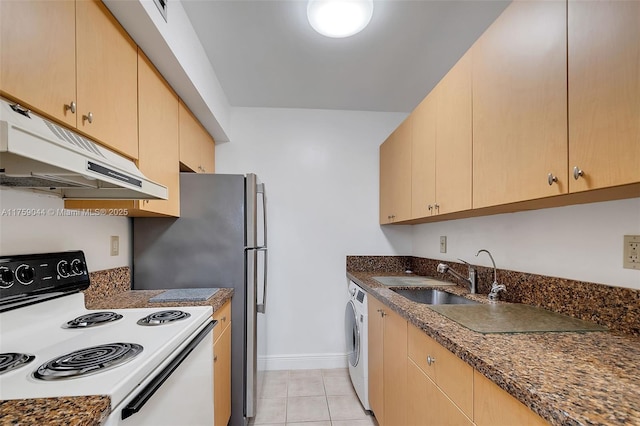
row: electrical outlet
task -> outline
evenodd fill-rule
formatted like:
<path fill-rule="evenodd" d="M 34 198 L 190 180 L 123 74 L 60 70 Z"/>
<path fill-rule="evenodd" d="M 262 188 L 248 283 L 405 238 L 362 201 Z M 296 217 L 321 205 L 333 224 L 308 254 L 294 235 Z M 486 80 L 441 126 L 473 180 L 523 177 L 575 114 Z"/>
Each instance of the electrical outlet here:
<path fill-rule="evenodd" d="M 446 253 L 447 251 L 447 237 L 445 236 L 441 236 L 440 239 L 440 253 Z"/>
<path fill-rule="evenodd" d="M 110 239 L 110 255 L 113 256 L 117 256 L 119 253 L 119 236 L 111 236 Z"/>
<path fill-rule="evenodd" d="M 640 235 L 625 235 L 624 238 L 623 263 L 623 268 L 632 269 L 636 269 L 640 270 Z"/>

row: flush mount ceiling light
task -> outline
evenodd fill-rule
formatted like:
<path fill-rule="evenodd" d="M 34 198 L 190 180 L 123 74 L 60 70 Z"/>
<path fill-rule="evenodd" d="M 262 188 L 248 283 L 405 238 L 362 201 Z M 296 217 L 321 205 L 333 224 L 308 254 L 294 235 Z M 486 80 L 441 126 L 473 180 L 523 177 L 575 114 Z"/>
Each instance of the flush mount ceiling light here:
<path fill-rule="evenodd" d="M 338 38 L 349 37 L 361 31 L 367 26 L 371 19 L 373 12 L 373 0 L 309 0 L 307 8 L 307 15 L 310 25 L 319 33 L 327 37 Z"/>

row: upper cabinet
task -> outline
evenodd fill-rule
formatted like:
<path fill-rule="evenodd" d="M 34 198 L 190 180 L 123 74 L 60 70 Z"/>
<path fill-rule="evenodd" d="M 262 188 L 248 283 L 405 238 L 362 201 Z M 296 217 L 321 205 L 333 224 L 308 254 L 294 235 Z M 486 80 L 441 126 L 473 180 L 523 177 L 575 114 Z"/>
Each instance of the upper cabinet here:
<path fill-rule="evenodd" d="M 0 2 L 2 51 L 1 62 L 1 93 L 84 133 L 93 139 L 131 158 L 138 158 L 137 99 L 137 46 L 99 0 L 61 1 L 4 1 Z"/>
<path fill-rule="evenodd" d="M 468 210 L 472 208 L 472 132 L 471 67 L 471 52 L 467 52 L 416 109 L 412 114 L 412 219 Z"/>
<path fill-rule="evenodd" d="M 180 100 L 179 109 L 179 132 L 180 160 L 181 170 L 202 173 L 214 173 L 215 157 L 215 149 L 214 140 L 183 103 Z"/>
<path fill-rule="evenodd" d="M 568 0 L 568 68 L 569 154 L 569 190 L 575 192 L 640 182 L 640 1 L 590 1 Z"/>
<path fill-rule="evenodd" d="M 516 1 L 510 5 L 478 40 L 473 47 L 473 208 L 478 208 L 546 197 L 567 193 L 567 104 L 566 3 L 559 1 Z"/>
<path fill-rule="evenodd" d="M 388 138 L 380 147 L 380 223 L 385 224 L 411 219 L 411 116 L 409 116 Z"/>
<path fill-rule="evenodd" d="M 78 0 L 76 4 L 76 35 L 77 87 L 77 128 L 83 132 L 131 158 L 138 158 L 137 99 L 137 46 L 106 8 L 100 0 Z"/>
<path fill-rule="evenodd" d="M 76 41 L 75 3 L 71 1 L 0 1 L 0 72 L 0 93 L 5 96 L 22 102 L 33 109 L 46 114 L 71 127 L 76 127 Z"/>

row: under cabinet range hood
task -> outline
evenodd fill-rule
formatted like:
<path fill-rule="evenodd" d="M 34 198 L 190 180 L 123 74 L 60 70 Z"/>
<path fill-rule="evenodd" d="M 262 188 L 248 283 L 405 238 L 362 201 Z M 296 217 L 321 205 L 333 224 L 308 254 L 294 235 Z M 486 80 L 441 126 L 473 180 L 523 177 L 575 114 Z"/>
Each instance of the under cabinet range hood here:
<path fill-rule="evenodd" d="M 144 176 L 132 161 L 78 134 L 60 126 L 16 104 L 0 99 L 0 185 L 7 187 L 40 190 L 56 194 L 66 199 L 84 199 L 88 200 L 103 199 L 117 200 L 134 199 L 168 199 L 168 191 L 166 187 L 150 180 Z"/>

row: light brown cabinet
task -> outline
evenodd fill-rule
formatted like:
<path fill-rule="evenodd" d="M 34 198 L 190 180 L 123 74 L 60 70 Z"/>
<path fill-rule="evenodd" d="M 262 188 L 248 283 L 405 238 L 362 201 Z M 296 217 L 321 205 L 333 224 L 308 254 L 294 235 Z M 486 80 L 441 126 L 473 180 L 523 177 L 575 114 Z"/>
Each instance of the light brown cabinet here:
<path fill-rule="evenodd" d="M 380 224 L 385 224 L 411 219 L 411 116 L 409 116 L 388 138 L 380 147 Z"/>
<path fill-rule="evenodd" d="M 428 426 L 469 426 L 474 425 L 435 383 L 417 365 L 410 357 L 408 362 L 407 379 L 407 392 L 410 397 L 407 409 L 407 425 L 417 426 L 421 425 Z"/>
<path fill-rule="evenodd" d="M 138 94 L 140 107 L 138 111 L 139 139 L 139 153 L 138 166 L 143 174 L 150 179 L 168 187 L 168 200 L 133 200 L 113 201 L 65 200 L 65 208 L 74 209 L 93 209 L 97 208 L 120 209 L 126 209 L 130 216 L 180 216 L 178 124 L 178 97 L 143 53 L 140 51 L 138 57 Z"/>
<path fill-rule="evenodd" d="M 640 1 L 588 1 L 568 0 L 568 74 L 569 148 L 569 191 L 576 192 L 640 182 Z"/>
<path fill-rule="evenodd" d="M 215 155 L 215 149 L 214 140 L 183 103 L 180 100 L 179 113 L 179 133 L 180 155 L 181 171 L 191 171 L 199 173 L 214 173 Z"/>
<path fill-rule="evenodd" d="M 0 91 L 2 95 L 25 104 L 35 110 L 48 115 L 71 127 L 76 127 L 76 115 L 70 110 L 72 101 L 76 107 L 76 14 L 74 1 L 37 1 L 0 1 Z"/>
<path fill-rule="evenodd" d="M 567 155 L 566 8 L 565 2 L 527 1 L 511 3 L 473 46 L 473 207 L 478 208 L 546 197 L 567 193 Z"/>
<path fill-rule="evenodd" d="M 529 426 L 537 426 L 548 425 L 547 422 L 527 407 L 487 378 L 477 371 L 474 371 L 474 423 L 478 426 L 510 426 L 514 425 Z"/>
<path fill-rule="evenodd" d="M 213 318 L 219 322 L 214 329 L 214 426 L 226 426 L 229 421 L 231 413 L 231 334 L 232 330 L 231 323 L 231 303 L 229 301 L 214 314 Z"/>
<path fill-rule="evenodd" d="M 407 321 L 372 297 L 368 297 L 369 331 L 369 400 L 371 408 L 375 415 L 379 425 L 384 426 L 405 425 L 407 421 L 407 326 Z"/>
<path fill-rule="evenodd" d="M 77 90 L 77 128 L 88 135 L 131 158 L 138 158 L 138 147 L 137 46 L 106 8 L 100 0 L 77 0 L 76 5 L 76 36 Z"/>
<path fill-rule="evenodd" d="M 100 0 L 62 1 L 3 1 L 0 5 L 2 17 L 2 88 L 2 94 L 78 130 L 98 142 L 134 159 L 138 158 L 137 48 L 134 42 L 112 16 Z"/>
<path fill-rule="evenodd" d="M 412 113 L 412 198 L 412 219 L 455 212 L 472 209 L 471 193 L 472 183 L 472 144 L 471 53 L 469 50 Z"/>

